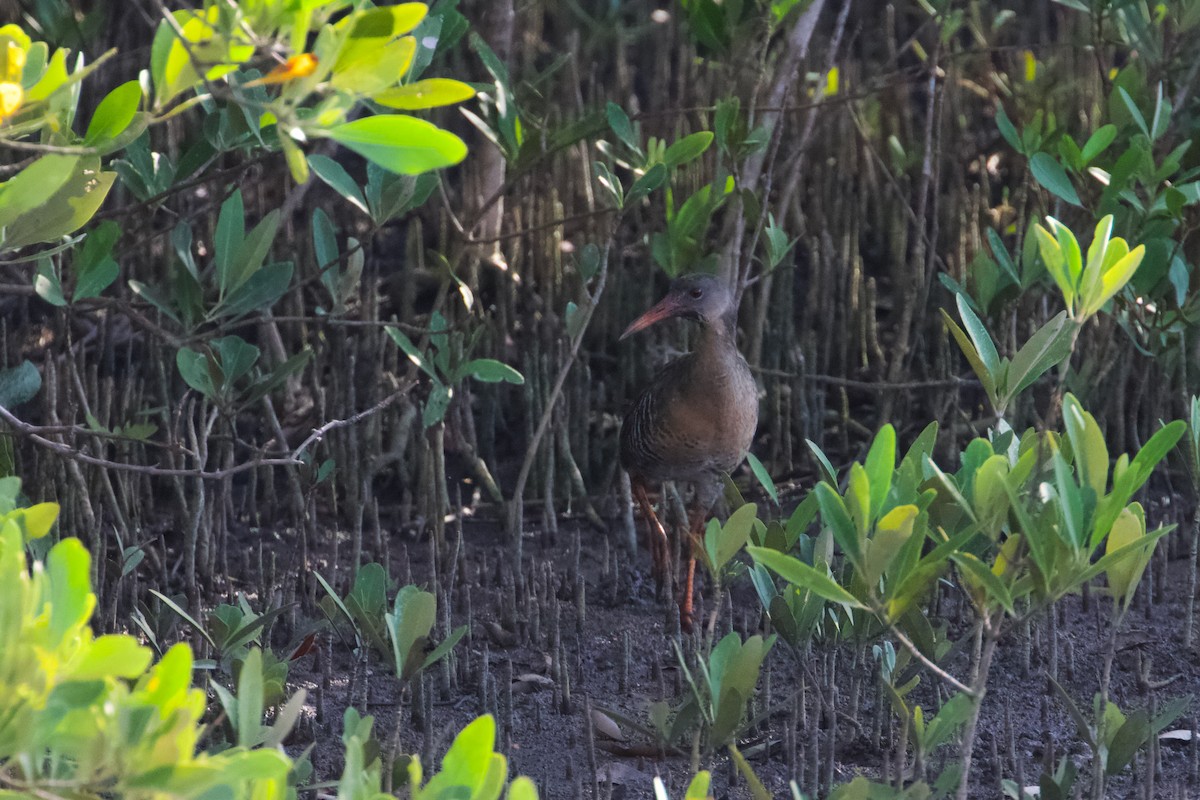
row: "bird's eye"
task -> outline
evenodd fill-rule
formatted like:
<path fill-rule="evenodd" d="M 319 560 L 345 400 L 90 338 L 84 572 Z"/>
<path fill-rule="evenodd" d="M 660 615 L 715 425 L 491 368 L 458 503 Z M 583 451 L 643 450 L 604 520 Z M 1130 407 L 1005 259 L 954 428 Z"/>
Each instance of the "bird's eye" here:
<path fill-rule="evenodd" d="M 700 299 L 703 295 L 703 290 L 699 288 L 695 288 L 690 291 L 690 296 L 694 299 Z"/>

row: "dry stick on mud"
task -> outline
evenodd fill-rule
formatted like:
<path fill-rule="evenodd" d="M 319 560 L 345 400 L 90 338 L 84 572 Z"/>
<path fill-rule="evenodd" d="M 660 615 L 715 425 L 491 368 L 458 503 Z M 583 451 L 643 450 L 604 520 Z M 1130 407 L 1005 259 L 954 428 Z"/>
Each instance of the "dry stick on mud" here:
<path fill-rule="evenodd" d="M 75 426 L 50 425 L 44 428 L 21 420 L 5 407 L 0 404 L 0 418 L 13 427 L 15 431 L 35 444 L 73 461 L 107 469 L 130 472 L 156 477 L 193 478 L 204 480 L 222 480 L 241 472 L 262 467 L 286 467 L 303 465 L 301 457 L 308 448 L 319 442 L 332 430 L 353 425 L 385 409 L 407 394 L 415 384 L 415 378 L 410 376 L 405 378 L 397 389 L 375 405 L 347 418 L 331 420 L 313 431 L 302 443 L 289 454 L 251 460 L 215 470 L 170 468 L 114 461 L 90 455 L 63 442 L 49 439 L 44 433 L 61 435 L 64 428 L 75 433 Z M 89 431 L 85 431 L 90 435 L 96 435 L 100 438 L 113 438 Z"/>

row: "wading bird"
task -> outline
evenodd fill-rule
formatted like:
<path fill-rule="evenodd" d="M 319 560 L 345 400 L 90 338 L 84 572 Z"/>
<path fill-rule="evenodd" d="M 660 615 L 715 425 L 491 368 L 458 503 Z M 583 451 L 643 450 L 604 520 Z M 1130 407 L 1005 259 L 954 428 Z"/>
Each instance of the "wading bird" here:
<path fill-rule="evenodd" d="M 679 317 L 700 323 L 700 334 L 691 351 L 667 364 L 638 398 L 624 419 L 620 436 L 620 462 L 630 476 L 633 495 L 649 525 L 655 579 L 660 587 L 670 571 L 671 547 L 667 533 L 647 497 L 647 484 L 670 480 L 694 483 L 694 496 L 688 529 L 688 567 L 679 603 L 681 624 L 686 631 L 691 627 L 695 552 L 702 529 L 722 487 L 722 475 L 735 469 L 745 457 L 755 433 L 758 417 L 758 393 L 750 369 L 735 345 L 737 311 L 734 296 L 724 282 L 710 275 L 689 275 L 675 279 L 663 299 L 627 327 L 621 340 L 666 318 Z"/>

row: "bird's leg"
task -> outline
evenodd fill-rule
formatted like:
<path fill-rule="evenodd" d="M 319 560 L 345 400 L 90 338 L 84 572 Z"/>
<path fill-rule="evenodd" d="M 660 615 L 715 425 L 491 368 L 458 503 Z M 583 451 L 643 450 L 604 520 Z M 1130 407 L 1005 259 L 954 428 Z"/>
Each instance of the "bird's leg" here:
<path fill-rule="evenodd" d="M 680 618 L 681 629 L 685 632 L 691 633 L 694 611 L 693 607 L 694 579 L 697 549 L 703 546 L 702 535 L 707 519 L 707 515 L 704 504 L 697 498 L 690 513 L 690 522 L 688 528 L 688 539 L 685 545 L 688 549 L 688 563 L 684 590 L 679 600 Z"/>
<path fill-rule="evenodd" d="M 653 563 L 653 573 L 656 583 L 657 589 L 661 592 L 663 586 L 664 578 L 668 573 L 671 559 L 667 536 L 665 529 L 654 510 L 648 498 L 644 484 L 639 480 L 635 479 L 631 481 L 633 495 L 640 508 L 649 528 L 649 546 Z"/>

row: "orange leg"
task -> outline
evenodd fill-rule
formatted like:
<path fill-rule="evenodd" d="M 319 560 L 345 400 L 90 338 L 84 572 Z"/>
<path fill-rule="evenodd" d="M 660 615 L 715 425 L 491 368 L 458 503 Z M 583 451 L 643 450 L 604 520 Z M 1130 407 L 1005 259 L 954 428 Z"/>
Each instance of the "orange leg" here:
<path fill-rule="evenodd" d="M 634 497 L 640 508 L 650 530 L 649 545 L 653 563 L 653 573 L 658 589 L 661 590 L 666 576 L 670 570 L 671 555 L 666 531 L 654 510 L 648 498 L 644 484 L 639 480 L 634 480 L 630 483 Z"/>
<path fill-rule="evenodd" d="M 697 549 L 703 546 L 701 536 L 707 521 L 707 516 L 702 507 L 697 506 L 692 510 L 688 536 L 688 565 L 684 590 L 679 600 L 680 618 L 680 623 L 682 631 L 690 633 L 692 629 L 694 610 L 693 606 L 694 582 Z"/>

